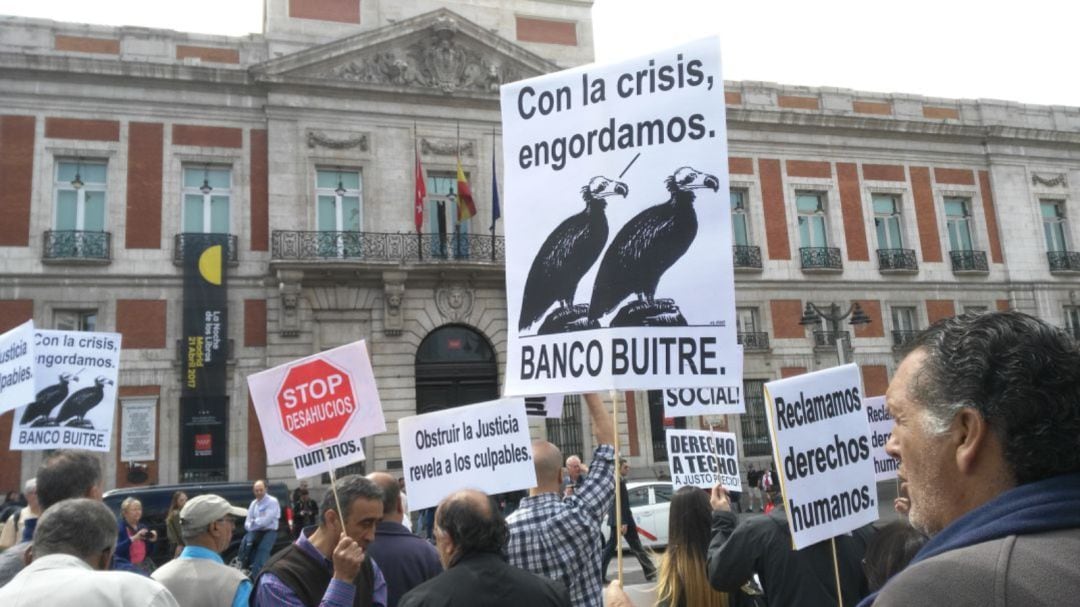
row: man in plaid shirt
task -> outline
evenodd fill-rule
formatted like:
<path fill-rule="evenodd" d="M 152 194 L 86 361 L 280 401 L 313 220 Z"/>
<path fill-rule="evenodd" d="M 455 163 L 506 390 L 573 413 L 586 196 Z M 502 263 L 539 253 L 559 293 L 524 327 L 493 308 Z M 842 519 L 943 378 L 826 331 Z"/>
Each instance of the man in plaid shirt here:
<path fill-rule="evenodd" d="M 602 556 L 601 520 L 614 500 L 614 429 L 611 419 L 597 394 L 585 395 L 598 447 L 584 482 L 569 497 L 562 497 L 562 454 L 556 446 L 546 441 L 534 441 L 533 448 L 537 487 L 530 490 L 530 495 L 522 500 L 519 507 L 507 520 L 510 527 L 510 539 L 507 552 L 512 565 L 561 582 L 568 587 L 573 607 L 602 607 L 602 578 L 600 569 Z"/>

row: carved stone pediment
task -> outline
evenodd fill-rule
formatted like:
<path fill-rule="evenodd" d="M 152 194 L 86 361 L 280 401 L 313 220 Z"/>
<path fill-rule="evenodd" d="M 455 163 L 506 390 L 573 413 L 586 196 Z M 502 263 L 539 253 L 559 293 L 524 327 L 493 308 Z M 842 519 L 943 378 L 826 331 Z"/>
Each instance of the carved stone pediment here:
<path fill-rule="evenodd" d="M 501 84 L 556 70 L 558 66 L 482 28 L 447 9 L 440 10 L 271 61 L 255 68 L 256 78 L 266 81 L 319 83 L 328 86 L 365 86 L 395 90 L 414 89 L 447 94 L 464 93 L 496 95 Z"/>

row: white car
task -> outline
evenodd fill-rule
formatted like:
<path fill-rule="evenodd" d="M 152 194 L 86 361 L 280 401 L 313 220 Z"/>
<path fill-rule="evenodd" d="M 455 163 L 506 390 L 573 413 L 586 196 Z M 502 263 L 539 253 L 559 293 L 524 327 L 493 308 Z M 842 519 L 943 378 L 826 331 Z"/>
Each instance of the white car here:
<path fill-rule="evenodd" d="M 670 501 L 673 494 L 673 485 L 669 482 L 661 481 L 627 482 L 630 508 L 633 515 L 642 544 L 647 547 L 665 547 L 668 542 L 668 528 Z M 601 526 L 606 540 L 609 535 L 610 523 L 606 516 Z"/>

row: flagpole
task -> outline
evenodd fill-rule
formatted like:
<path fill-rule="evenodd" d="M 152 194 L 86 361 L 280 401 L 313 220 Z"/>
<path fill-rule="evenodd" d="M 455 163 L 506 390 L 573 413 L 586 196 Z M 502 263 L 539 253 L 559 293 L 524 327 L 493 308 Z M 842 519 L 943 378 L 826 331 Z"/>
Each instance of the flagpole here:
<path fill-rule="evenodd" d="M 461 248 L 461 236 L 460 232 L 461 212 L 461 202 L 460 183 L 458 183 L 456 197 L 454 202 L 455 218 L 453 249 L 455 256 Z M 460 121 L 456 121 L 456 137 L 455 152 L 458 172 L 460 169 L 461 165 L 460 154 Z"/>
<path fill-rule="evenodd" d="M 497 198 L 496 162 L 495 161 L 496 150 L 495 137 L 495 130 L 493 127 L 492 132 L 492 197 L 493 203 Z M 496 261 L 496 253 L 495 223 L 496 221 L 494 204 L 492 210 L 492 220 L 490 228 L 491 240 L 491 262 Z"/>
<path fill-rule="evenodd" d="M 419 160 L 418 141 L 418 135 L 416 122 L 414 119 L 414 156 L 416 160 L 416 165 L 415 169 L 418 173 L 415 177 L 416 182 L 422 180 L 423 178 Z M 416 227 L 418 252 L 418 261 L 423 261 L 423 256 L 422 233 L 421 228 L 418 224 Z M 413 201 L 418 202 L 422 205 L 424 201 Z M 414 197 L 418 192 L 414 192 Z M 414 215 L 415 217 L 415 208 Z"/>

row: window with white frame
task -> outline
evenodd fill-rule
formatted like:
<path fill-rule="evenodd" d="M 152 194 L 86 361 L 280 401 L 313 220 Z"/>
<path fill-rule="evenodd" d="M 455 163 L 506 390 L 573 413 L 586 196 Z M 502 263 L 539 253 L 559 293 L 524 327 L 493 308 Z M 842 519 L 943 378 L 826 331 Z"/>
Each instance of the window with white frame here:
<path fill-rule="evenodd" d="M 1041 199 L 1040 205 L 1047 250 L 1051 252 L 1060 252 L 1069 250 L 1068 230 L 1065 209 L 1065 204 L 1063 200 Z"/>
<path fill-rule="evenodd" d="M 736 315 L 737 333 L 755 333 L 759 332 L 758 310 L 754 307 L 740 307 L 736 307 Z"/>
<path fill-rule="evenodd" d="M 872 194 L 875 227 L 879 249 L 887 250 L 904 249 L 901 220 L 900 201 L 898 196 L 889 194 Z"/>
<path fill-rule="evenodd" d="M 971 202 L 969 198 L 961 197 L 945 197 L 944 202 L 950 251 L 973 251 L 971 208 Z"/>
<path fill-rule="evenodd" d="M 185 165 L 182 171 L 182 185 L 183 213 L 182 224 L 184 233 L 205 233 L 228 234 L 230 230 L 231 168 L 225 166 L 205 165 L 201 166 Z"/>
<path fill-rule="evenodd" d="M 428 195 L 426 212 L 428 217 L 429 233 L 437 235 L 431 242 L 429 253 L 434 256 L 445 257 L 452 251 L 455 257 L 464 258 L 468 256 L 468 237 L 470 220 L 458 223 L 457 192 L 457 171 L 448 171 L 428 170 L 426 182 Z"/>
<path fill-rule="evenodd" d="M 53 312 L 54 320 L 53 325 L 56 330 L 71 331 L 87 331 L 92 332 L 96 330 L 97 324 L 97 309 L 58 309 Z"/>
<path fill-rule="evenodd" d="M 897 331 L 908 332 L 916 331 L 916 312 L 914 307 L 910 306 L 893 306 L 891 310 L 893 329 Z"/>
<path fill-rule="evenodd" d="M 733 244 L 737 246 L 746 246 L 750 245 L 748 217 L 747 214 L 747 190 L 738 188 L 730 190 L 731 218 L 733 234 Z"/>
<path fill-rule="evenodd" d="M 813 192 L 801 191 L 796 193 L 796 204 L 798 216 L 798 226 L 800 238 L 800 246 L 806 248 L 822 248 L 828 246 L 826 215 L 825 210 L 825 192 Z"/>
<path fill-rule="evenodd" d="M 361 232 L 363 227 L 362 181 L 360 172 L 352 169 L 326 168 L 318 168 L 316 174 L 317 229 L 322 232 Z"/>
<path fill-rule="evenodd" d="M 60 160 L 56 163 L 55 194 L 56 207 L 53 225 L 56 231 L 77 231 L 102 232 L 105 228 L 107 181 L 107 165 L 103 160 Z"/>
<path fill-rule="evenodd" d="M 1076 339 L 1080 340 L 1080 306 L 1074 305 L 1065 305 L 1063 309 L 1065 320 L 1065 330 Z"/>

